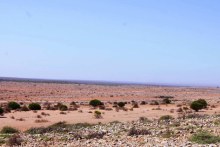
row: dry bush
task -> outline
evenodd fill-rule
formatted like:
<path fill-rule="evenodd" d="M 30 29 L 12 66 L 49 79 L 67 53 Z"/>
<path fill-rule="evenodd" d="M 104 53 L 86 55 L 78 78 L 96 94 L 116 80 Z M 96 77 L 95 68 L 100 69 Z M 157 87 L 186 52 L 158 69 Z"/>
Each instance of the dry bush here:
<path fill-rule="evenodd" d="M 20 118 L 15 120 L 19 121 L 25 121 L 25 119 L 23 118 Z"/>
<path fill-rule="evenodd" d="M 43 123 L 50 122 L 48 120 L 44 119 L 38 119 L 34 121 L 36 122 L 34 123 Z"/>

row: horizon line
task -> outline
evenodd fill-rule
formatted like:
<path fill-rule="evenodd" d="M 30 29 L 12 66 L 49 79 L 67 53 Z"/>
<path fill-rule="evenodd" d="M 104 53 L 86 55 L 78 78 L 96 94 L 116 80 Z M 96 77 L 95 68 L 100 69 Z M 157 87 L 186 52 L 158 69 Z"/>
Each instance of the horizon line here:
<path fill-rule="evenodd" d="M 210 85 L 190 84 L 184 84 L 166 83 L 151 83 L 143 82 L 119 81 L 98 80 L 88 80 L 70 79 L 66 79 L 42 78 L 35 78 L 17 77 L 10 77 L 0 76 L 0 82 L 4 81 L 19 82 L 26 82 L 43 83 L 52 83 L 69 84 L 82 84 L 99 85 L 131 85 L 148 86 L 154 86 L 171 87 L 202 87 L 200 88 L 207 87 L 213 87 L 220 88 L 217 86 Z"/>

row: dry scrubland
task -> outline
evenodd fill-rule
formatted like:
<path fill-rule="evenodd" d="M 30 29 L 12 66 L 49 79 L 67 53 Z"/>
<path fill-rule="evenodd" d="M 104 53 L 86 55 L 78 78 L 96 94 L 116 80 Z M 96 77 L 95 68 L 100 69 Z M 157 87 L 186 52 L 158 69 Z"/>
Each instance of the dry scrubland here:
<path fill-rule="evenodd" d="M 201 144 L 216 146 L 220 146 L 220 88 L 214 88 L 171 87 L 149 86 L 127 85 L 96 85 L 74 84 L 11 82 L 0 82 L 0 105 L 4 110 L 4 114 L 0 118 L 0 144 L 3 146 L 17 145 L 21 144 L 24 146 L 69 146 L 73 147 L 78 146 L 157 146 L 205 146 Z M 209 105 L 196 112 L 190 108 L 191 102 L 199 99 L 205 99 Z M 13 101 L 17 102 L 21 108 L 12 110 L 8 104 Z M 102 103 L 95 107 L 88 103 L 94 99 L 99 99 Z M 29 105 L 32 103 L 37 103 L 41 106 L 40 110 L 33 110 Z M 33 109 L 37 108 L 34 105 Z"/>

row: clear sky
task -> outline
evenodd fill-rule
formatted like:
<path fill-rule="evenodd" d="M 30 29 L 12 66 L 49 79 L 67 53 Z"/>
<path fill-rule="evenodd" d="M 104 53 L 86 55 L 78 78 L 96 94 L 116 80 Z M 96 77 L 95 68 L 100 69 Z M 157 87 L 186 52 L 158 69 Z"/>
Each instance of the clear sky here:
<path fill-rule="evenodd" d="M 184 84 L 187 85 L 211 85 L 215 86 L 220 85 L 220 0 L 0 0 L 0 76 L 9 77 L 41 78 L 60 79 L 87 80 L 124 81 L 151 83 Z"/>

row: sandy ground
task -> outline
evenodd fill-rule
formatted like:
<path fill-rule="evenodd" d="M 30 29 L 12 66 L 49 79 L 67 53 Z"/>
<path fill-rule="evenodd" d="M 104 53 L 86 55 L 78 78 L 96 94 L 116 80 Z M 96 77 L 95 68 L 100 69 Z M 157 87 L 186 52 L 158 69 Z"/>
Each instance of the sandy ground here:
<path fill-rule="evenodd" d="M 96 98 L 105 101 L 129 101 L 133 100 L 137 101 L 146 100 L 144 101 L 159 100 L 157 96 L 165 95 L 166 96 L 173 96 L 176 101 L 175 104 L 169 105 L 160 105 L 161 110 L 151 110 L 154 108 L 158 108 L 158 106 L 152 105 L 140 105 L 140 108 L 137 108 L 132 111 L 125 111 L 121 110 L 117 113 L 114 109 L 111 111 L 99 110 L 104 113 L 102 119 L 95 119 L 93 113 L 87 113 L 90 111 L 95 112 L 88 106 L 81 106 L 79 110 L 83 111 L 82 113 L 77 111 L 71 111 L 66 114 L 60 114 L 60 111 L 42 110 L 35 113 L 31 111 L 27 112 L 14 112 L 6 114 L 0 120 L 0 128 L 7 126 L 15 127 L 23 131 L 32 127 L 47 126 L 61 121 L 65 121 L 68 123 L 81 123 L 85 122 L 90 123 L 105 123 L 115 121 L 119 121 L 124 122 L 136 120 L 143 116 L 152 119 L 158 118 L 163 115 L 172 115 L 175 117 L 179 116 L 176 110 L 179 108 L 175 105 L 185 102 L 200 98 L 204 98 L 212 105 L 216 105 L 216 108 L 205 110 L 198 113 L 213 114 L 220 114 L 219 102 L 220 102 L 220 88 L 200 88 L 178 87 L 170 87 L 148 86 L 137 86 L 133 85 L 127 86 L 126 85 L 120 86 L 95 85 L 65 84 L 39 83 L 11 82 L 0 82 L 0 103 L 10 101 L 40 101 L 61 102 L 68 103 L 71 101 L 87 101 Z M 34 121 L 40 118 L 36 117 L 42 113 L 43 112 L 50 114 L 50 116 L 42 116 L 42 119 L 46 120 L 49 122 L 37 123 Z M 20 117 L 24 119 L 24 121 L 19 121 Z M 130 105 L 126 105 L 127 109 L 131 107 Z M 174 113 L 169 112 L 174 108 Z M 11 119 L 12 115 L 15 119 Z M 111 108 L 113 106 L 107 106 Z"/>
<path fill-rule="evenodd" d="M 114 111 L 116 110 L 108 111 L 104 110 L 100 110 L 103 114 L 102 113 L 103 118 L 99 119 L 95 119 L 94 117 L 94 113 L 87 113 L 90 111 L 94 112 L 96 110 L 94 110 L 89 107 L 82 107 L 78 110 L 82 110 L 82 112 L 76 111 L 67 111 L 66 114 L 60 114 L 59 110 L 54 111 L 52 110 L 42 110 L 35 113 L 33 111 L 23 112 L 14 112 L 6 114 L 5 115 L 4 117 L 0 118 L 0 128 L 4 127 L 5 126 L 9 126 L 14 127 L 22 131 L 24 131 L 32 127 L 48 126 L 49 125 L 62 121 L 73 124 L 76 123 L 91 123 L 96 124 L 101 122 L 102 123 L 106 123 L 114 121 L 127 122 L 129 122 L 137 120 L 141 117 L 146 117 L 152 120 L 157 119 L 164 115 L 171 115 L 174 117 L 178 117 L 178 113 L 175 111 L 179 108 L 174 104 L 170 104 L 172 105 L 163 105 L 157 106 L 147 105 L 143 105 L 138 108 L 133 109 L 133 111 L 125 111 L 121 110 L 118 112 Z M 220 109 L 219 107 L 207 110 L 200 111 L 199 114 L 220 114 Z M 49 122 L 38 123 L 34 122 L 39 119 L 43 119 L 48 121 Z M 49 116 L 45 116 L 41 115 L 42 111 L 46 113 L 51 115 Z M 151 110 L 157 108 L 160 106 L 161 110 Z M 37 118 L 38 114 L 42 116 L 42 118 Z M 174 109 L 174 113 L 169 112 L 172 109 Z M 24 121 L 19 121 L 20 118 L 24 119 Z M 14 119 L 11 118 L 13 115 Z"/>

